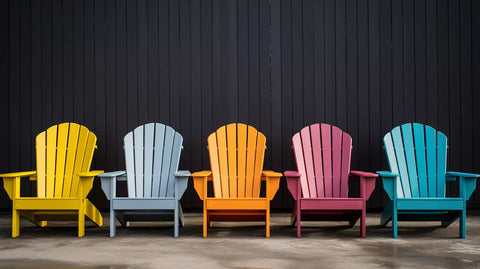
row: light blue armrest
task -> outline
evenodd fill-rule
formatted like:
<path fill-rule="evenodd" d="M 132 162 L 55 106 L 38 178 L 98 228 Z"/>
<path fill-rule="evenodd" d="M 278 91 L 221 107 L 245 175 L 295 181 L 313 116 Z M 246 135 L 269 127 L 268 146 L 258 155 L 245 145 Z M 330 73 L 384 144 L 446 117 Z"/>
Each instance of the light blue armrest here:
<path fill-rule="evenodd" d="M 188 184 L 188 178 L 189 178 L 191 174 L 190 171 L 186 170 L 180 170 L 175 173 L 174 172 L 175 180 L 175 199 L 180 200 L 187 188 Z"/>
<path fill-rule="evenodd" d="M 109 172 L 100 174 L 98 176 L 101 180 L 101 186 L 108 200 L 110 200 L 116 196 L 116 181 L 125 181 L 126 179 L 126 172 L 124 171 L 117 171 L 113 172 Z"/>

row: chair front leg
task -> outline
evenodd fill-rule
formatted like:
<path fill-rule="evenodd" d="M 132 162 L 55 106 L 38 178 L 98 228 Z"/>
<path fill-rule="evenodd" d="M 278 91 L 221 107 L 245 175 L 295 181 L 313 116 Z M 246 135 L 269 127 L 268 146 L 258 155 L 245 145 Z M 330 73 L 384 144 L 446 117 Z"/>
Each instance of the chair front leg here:
<path fill-rule="evenodd" d="M 84 206 L 85 208 L 84 201 L 86 200 L 80 199 L 79 203 L 78 216 L 78 237 L 83 237 L 85 233 L 85 221 Z"/>
<path fill-rule="evenodd" d="M 12 238 L 18 237 L 19 236 L 20 228 L 20 215 L 18 211 L 18 210 L 15 209 L 15 205 L 13 206 L 12 215 Z"/>

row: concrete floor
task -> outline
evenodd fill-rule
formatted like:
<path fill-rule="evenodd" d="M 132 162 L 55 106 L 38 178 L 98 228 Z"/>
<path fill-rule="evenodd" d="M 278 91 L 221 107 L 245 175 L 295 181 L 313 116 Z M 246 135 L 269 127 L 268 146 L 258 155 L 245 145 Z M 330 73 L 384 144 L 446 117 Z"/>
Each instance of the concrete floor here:
<path fill-rule="evenodd" d="M 399 238 L 391 239 L 391 225 L 384 228 L 378 227 L 380 213 L 371 213 L 367 215 L 367 239 L 360 238 L 358 222 L 354 228 L 346 228 L 344 223 L 306 223 L 302 231 L 302 238 L 295 238 L 295 228 L 289 227 L 289 214 L 277 213 L 272 214 L 271 238 L 264 238 L 264 226 L 259 223 L 214 223 L 214 227 L 210 229 L 208 238 L 202 238 L 202 218 L 200 213 L 189 213 L 185 215 L 186 225 L 180 231 L 180 238 L 173 238 L 173 223 L 134 223 L 128 228 L 117 227 L 117 238 L 108 238 L 108 215 L 104 215 L 104 227 L 96 227 L 88 223 L 85 238 L 76 238 L 76 222 L 51 222 L 48 227 L 40 228 L 22 219 L 19 238 L 10 239 L 11 215 L 7 212 L 0 213 L 0 268 L 55 268 L 76 269 L 185 268 L 352 268 L 480 268 L 480 211 L 470 211 L 467 220 L 467 239 L 458 239 L 458 221 L 445 229 L 439 227 L 439 223 L 426 223 L 399 222 Z"/>

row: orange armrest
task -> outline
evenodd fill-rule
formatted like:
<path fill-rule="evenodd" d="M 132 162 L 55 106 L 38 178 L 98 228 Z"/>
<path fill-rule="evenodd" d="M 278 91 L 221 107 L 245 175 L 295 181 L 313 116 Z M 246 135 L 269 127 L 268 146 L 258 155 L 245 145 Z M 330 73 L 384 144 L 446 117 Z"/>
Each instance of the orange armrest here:
<path fill-rule="evenodd" d="M 282 173 L 275 172 L 270 170 L 267 170 L 262 172 L 262 177 L 263 175 L 262 180 L 265 176 L 265 180 L 267 178 L 278 178 L 283 176 Z"/>
<path fill-rule="evenodd" d="M 211 174 L 213 173 L 210 171 L 204 170 L 206 171 L 202 171 L 196 172 L 190 175 L 194 178 L 203 178 L 208 177 L 207 180 L 212 180 Z"/>

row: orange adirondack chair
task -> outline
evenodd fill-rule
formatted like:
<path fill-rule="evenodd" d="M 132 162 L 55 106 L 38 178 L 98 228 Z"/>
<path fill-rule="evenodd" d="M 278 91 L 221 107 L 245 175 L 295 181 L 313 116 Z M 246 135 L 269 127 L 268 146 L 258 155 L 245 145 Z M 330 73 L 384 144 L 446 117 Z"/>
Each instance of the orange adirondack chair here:
<path fill-rule="evenodd" d="M 222 127 L 209 136 L 207 141 L 211 166 L 211 171 L 203 171 L 192 174 L 194 181 L 194 187 L 199 197 L 203 202 L 203 237 L 207 237 L 207 225 L 211 226 L 212 221 L 266 221 L 266 237 L 270 237 L 270 203 L 279 188 L 279 181 L 282 174 L 271 171 L 263 171 L 263 165 L 266 142 L 265 136 L 253 127 L 238 123 L 233 123 Z M 213 182 L 213 189 L 214 197 L 207 197 L 207 185 L 209 181 Z M 266 181 L 266 197 L 260 197 L 261 181 Z"/>

